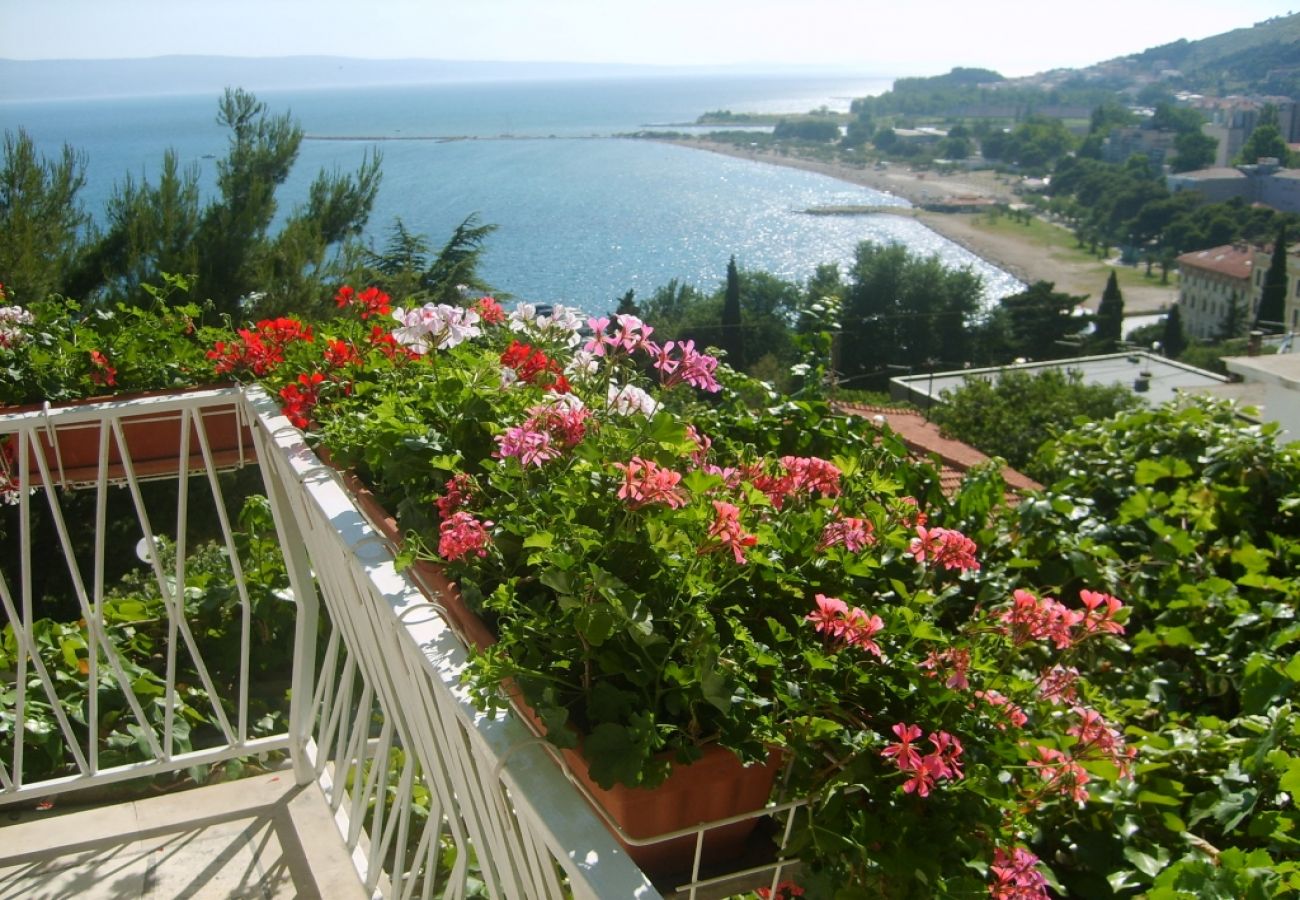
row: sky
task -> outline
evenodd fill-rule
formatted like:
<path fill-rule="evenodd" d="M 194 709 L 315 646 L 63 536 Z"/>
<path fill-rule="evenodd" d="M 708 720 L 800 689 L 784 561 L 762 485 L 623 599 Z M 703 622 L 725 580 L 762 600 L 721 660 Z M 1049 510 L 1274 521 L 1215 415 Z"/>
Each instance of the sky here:
<path fill-rule="evenodd" d="M 1079 67 L 1182 38 L 1198 39 L 1300 9 L 1300 0 L 1070 0 L 960 0 L 508 0 L 51 0 L 0 0 L 0 59 L 128 58 L 178 54 L 257 56 L 329 55 L 350 57 L 703 65 L 728 64 L 792 64 L 888 75 L 936 74 L 956 65 L 987 67 L 1013 77 L 1060 67 Z"/>

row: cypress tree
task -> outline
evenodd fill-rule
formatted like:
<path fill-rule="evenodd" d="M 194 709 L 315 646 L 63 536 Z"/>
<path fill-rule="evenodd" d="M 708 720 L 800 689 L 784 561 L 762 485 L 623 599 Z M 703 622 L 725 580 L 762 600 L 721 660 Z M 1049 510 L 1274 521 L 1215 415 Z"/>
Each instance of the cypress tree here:
<path fill-rule="evenodd" d="M 1179 305 L 1175 304 L 1165 318 L 1162 339 L 1163 354 L 1172 359 L 1179 357 L 1186 348 L 1187 341 L 1182 325 Z"/>
<path fill-rule="evenodd" d="M 1118 285 L 1116 272 L 1112 269 L 1101 298 L 1095 318 L 1097 340 L 1107 349 L 1112 349 L 1122 336 L 1123 302 L 1122 294 Z"/>
<path fill-rule="evenodd" d="M 721 320 L 721 336 L 720 345 L 727 353 L 727 361 L 735 369 L 742 370 L 744 366 L 744 348 L 741 311 L 741 292 L 740 279 L 734 255 L 730 259 L 727 270 L 727 278 Z"/>
<path fill-rule="evenodd" d="M 1287 284 L 1287 253 L 1286 226 L 1282 225 L 1275 243 L 1270 264 L 1266 273 L 1254 324 L 1254 328 L 1276 332 L 1284 330 L 1285 303 Z"/>

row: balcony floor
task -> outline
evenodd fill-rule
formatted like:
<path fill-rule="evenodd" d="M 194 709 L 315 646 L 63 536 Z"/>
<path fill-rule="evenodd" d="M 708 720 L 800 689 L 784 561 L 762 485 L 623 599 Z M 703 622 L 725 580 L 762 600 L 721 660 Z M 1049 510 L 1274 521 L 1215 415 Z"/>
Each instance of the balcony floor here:
<path fill-rule="evenodd" d="M 366 897 L 324 800 L 315 784 L 297 787 L 289 770 L 108 806 L 61 807 L 57 801 L 49 812 L 0 808 L 0 900 L 75 897 L 84 898 L 273 898 L 288 897 L 361 898 Z"/>

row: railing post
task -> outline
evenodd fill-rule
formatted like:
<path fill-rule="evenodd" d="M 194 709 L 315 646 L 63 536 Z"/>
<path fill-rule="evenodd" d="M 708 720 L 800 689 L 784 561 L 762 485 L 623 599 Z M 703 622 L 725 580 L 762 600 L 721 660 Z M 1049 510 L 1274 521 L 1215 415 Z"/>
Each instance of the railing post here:
<path fill-rule="evenodd" d="M 248 417 L 254 424 L 254 437 L 266 492 L 272 511 L 297 611 L 296 615 L 288 731 L 291 758 L 297 784 L 305 785 L 315 780 L 314 764 L 307 754 L 307 745 L 313 734 L 313 700 L 316 678 L 316 648 L 319 623 L 319 603 L 305 541 L 298 521 L 293 513 L 280 468 L 269 461 L 276 450 L 274 440 L 252 407 L 251 398 L 245 396 L 249 411 Z"/>

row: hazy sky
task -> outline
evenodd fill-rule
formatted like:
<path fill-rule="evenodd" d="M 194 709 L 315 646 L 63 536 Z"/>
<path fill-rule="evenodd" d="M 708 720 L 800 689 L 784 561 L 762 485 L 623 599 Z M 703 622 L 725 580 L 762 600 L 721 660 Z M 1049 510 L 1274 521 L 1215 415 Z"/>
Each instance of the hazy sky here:
<path fill-rule="evenodd" d="M 872 74 L 932 74 L 954 65 L 984 66 L 1014 77 L 1060 66 L 1081 66 L 1181 38 L 1194 39 L 1244 26 L 1300 8 L 1300 0 L 1037 0 L 652 0 L 162 0 L 0 0 L 0 58 L 21 59 L 138 57 L 177 54 L 268 56 L 325 54 L 369 58 L 419 57 L 440 59 L 679 64 L 786 63 L 851 67 Z"/>

